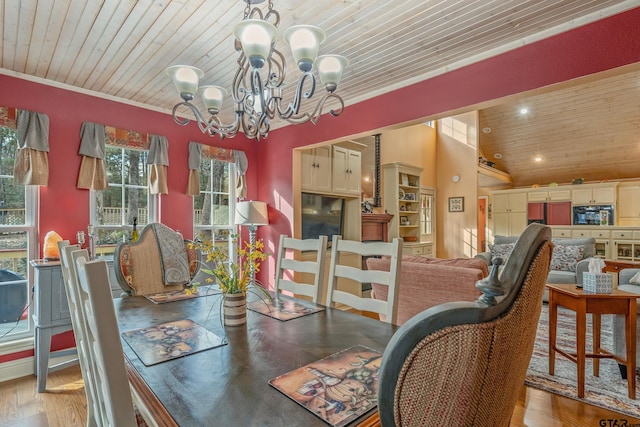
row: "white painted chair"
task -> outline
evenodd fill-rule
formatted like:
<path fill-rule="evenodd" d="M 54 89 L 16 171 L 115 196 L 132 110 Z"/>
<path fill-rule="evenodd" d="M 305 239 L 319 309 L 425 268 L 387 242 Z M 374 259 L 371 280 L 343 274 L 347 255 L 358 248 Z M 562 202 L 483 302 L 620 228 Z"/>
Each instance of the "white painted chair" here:
<path fill-rule="evenodd" d="M 337 303 L 349 306 L 357 310 L 372 312 L 386 316 L 385 321 L 393 324 L 397 322 L 398 290 L 397 284 L 400 278 L 400 266 L 403 240 L 396 238 L 391 242 L 371 242 L 367 243 L 347 240 L 342 240 L 340 236 L 335 235 L 332 240 L 331 257 L 328 282 L 326 305 L 335 307 Z M 378 300 L 368 297 L 363 297 L 337 289 L 338 280 L 351 281 L 362 283 L 375 283 L 388 286 L 388 301 Z M 360 267 L 363 263 L 357 262 L 358 266 L 350 266 L 341 261 L 341 257 L 349 253 L 361 256 L 389 256 L 391 261 L 390 271 L 374 270 L 364 270 Z"/>
<path fill-rule="evenodd" d="M 110 289 L 108 268 L 105 261 L 89 261 L 88 251 L 63 245 L 61 255 L 66 287 L 79 356 L 86 390 L 88 411 L 87 418 L 87 427 L 115 426 L 132 427 L 138 425 L 135 414 L 132 397 L 124 362 L 124 358 Z"/>
<path fill-rule="evenodd" d="M 321 236 L 317 239 L 296 239 L 281 235 L 279 243 L 279 248 L 277 258 L 275 284 L 275 292 L 289 291 L 295 294 L 311 297 L 313 302 L 317 304 L 321 300 L 325 271 L 325 264 L 328 240 L 327 236 Z M 293 258 L 287 258 L 287 250 L 302 252 L 303 251 L 314 251 L 316 256 L 314 260 L 304 260 L 296 259 L 296 253 Z M 301 278 L 302 274 L 313 275 L 313 282 L 303 282 Z"/>
<path fill-rule="evenodd" d="M 58 242 L 62 274 L 68 302 L 78 358 L 85 387 L 85 393 L 87 401 L 87 426 L 90 427 L 96 426 L 96 406 L 95 399 L 97 395 L 95 389 L 95 383 L 92 379 L 93 375 L 87 355 L 89 354 L 86 330 L 86 322 L 81 314 L 78 306 L 79 296 L 77 290 L 77 278 L 75 264 L 72 264 L 71 254 L 75 251 L 80 251 L 80 246 L 76 244 L 70 245 L 68 239 Z"/>

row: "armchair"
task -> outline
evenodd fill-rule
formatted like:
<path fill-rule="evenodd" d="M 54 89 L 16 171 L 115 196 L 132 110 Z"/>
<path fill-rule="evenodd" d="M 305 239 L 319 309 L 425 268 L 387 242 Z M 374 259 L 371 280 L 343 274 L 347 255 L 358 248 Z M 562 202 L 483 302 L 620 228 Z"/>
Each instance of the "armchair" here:
<path fill-rule="evenodd" d="M 379 373 L 379 410 L 382 427 L 441 425 L 445 423 L 452 426 L 508 426 L 517 398 L 522 387 L 533 349 L 544 289 L 553 247 L 550 241 L 550 228 L 539 224 L 530 224 L 513 249 L 512 261 L 505 266 L 499 280 L 496 271 L 476 285 L 484 294 L 477 302 L 451 302 L 429 308 L 412 318 L 397 330 L 384 351 Z"/>
<path fill-rule="evenodd" d="M 190 240 L 183 240 L 183 235 L 160 223 L 151 223 L 144 227 L 137 241 L 120 243 L 116 248 L 114 255 L 114 269 L 116 278 L 121 288 L 129 295 L 147 295 L 161 292 L 181 290 L 192 281 L 199 270 L 199 262 L 200 253 L 197 249 L 189 247 Z"/>
<path fill-rule="evenodd" d="M 588 271 L 589 262 L 591 257 L 595 256 L 595 238 L 555 238 L 551 242 L 555 245 L 549 273 L 547 279 L 547 283 L 553 283 L 560 284 L 565 283 L 574 284 L 583 284 L 583 273 Z M 490 245 L 491 251 L 483 252 L 476 255 L 477 258 L 481 258 L 490 266 L 493 258 L 499 256 L 503 257 L 503 266 L 510 252 L 510 245 L 514 245 L 520 236 L 504 236 L 496 235 L 494 239 L 494 244 Z M 548 301 L 547 293 L 546 289 L 542 300 Z"/>

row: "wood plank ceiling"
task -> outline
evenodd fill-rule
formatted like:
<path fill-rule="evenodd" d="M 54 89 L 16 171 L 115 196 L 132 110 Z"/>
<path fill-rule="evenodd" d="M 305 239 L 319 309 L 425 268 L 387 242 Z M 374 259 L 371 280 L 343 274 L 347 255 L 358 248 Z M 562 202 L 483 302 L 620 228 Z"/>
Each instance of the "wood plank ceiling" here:
<path fill-rule="evenodd" d="M 179 98 L 164 70 L 169 65 L 180 63 L 197 66 L 204 71 L 203 82 L 230 88 L 235 71 L 237 55 L 233 48 L 232 26 L 241 19 L 245 3 L 236 0 L 0 0 L 0 72 L 43 79 L 51 83 L 116 99 L 168 113 Z M 281 15 L 280 33 L 290 26 L 303 23 L 319 25 L 328 36 L 319 53 L 339 53 L 349 58 L 350 62 L 338 91 L 348 105 L 570 29 L 639 6 L 639 0 L 317 0 L 272 0 Z M 597 147 L 583 148 L 580 136 L 595 133 L 593 129 L 572 130 L 573 138 L 560 135 L 548 136 L 557 111 L 547 113 L 545 128 L 520 128 L 517 134 L 507 134 L 513 123 L 498 124 L 511 113 L 496 106 L 482 112 L 481 118 L 492 131 L 481 138 L 482 150 L 491 155 L 500 150 L 504 157 L 498 164 L 520 181 L 517 163 L 531 154 L 526 150 L 544 150 L 543 143 L 553 142 L 553 150 L 544 157 L 556 159 L 574 153 L 584 153 L 585 162 L 610 150 Z M 581 114 L 583 124 L 600 123 L 602 133 L 623 121 L 639 122 L 630 116 L 590 118 Z M 278 47 L 287 59 L 289 81 L 298 75 L 285 42 L 278 41 Z M 549 177 L 525 168 L 530 177 L 521 181 L 527 184 L 547 182 Z M 561 111 L 571 111 L 563 102 L 570 94 L 565 93 L 549 100 Z M 227 99 L 221 113 L 222 120 L 230 123 L 233 106 Z M 564 181 L 576 176 L 576 171 L 563 170 L 554 181 Z M 532 111 L 547 99 L 544 94 L 530 100 Z M 500 145 L 500 138 L 508 138 L 509 150 L 513 143 L 513 153 Z M 616 143 L 600 133 L 599 145 Z M 601 103 L 598 114 L 606 110 L 605 101 L 596 97 Z M 555 130 L 562 130 L 569 125 L 560 123 Z M 581 174 L 587 180 L 591 175 Z"/>

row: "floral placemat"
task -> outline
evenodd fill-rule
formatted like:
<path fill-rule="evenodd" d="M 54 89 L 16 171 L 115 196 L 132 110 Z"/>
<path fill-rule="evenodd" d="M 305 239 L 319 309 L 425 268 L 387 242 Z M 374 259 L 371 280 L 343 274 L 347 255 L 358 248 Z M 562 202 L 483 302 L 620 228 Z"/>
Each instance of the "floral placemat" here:
<path fill-rule="evenodd" d="M 301 367 L 269 381 L 269 384 L 332 426 L 337 427 L 345 426 L 377 406 L 378 386 L 378 372 L 382 356 L 379 352 L 361 345 L 356 345 L 317 361 Z"/>
<path fill-rule="evenodd" d="M 145 295 L 145 297 L 155 304 L 165 303 L 200 297 L 210 295 L 219 294 L 220 290 L 216 287 L 212 285 L 208 285 L 204 286 L 198 286 L 196 290 L 192 291 L 188 289 L 164 292 Z"/>
<path fill-rule="evenodd" d="M 123 337 L 146 367 L 162 362 L 227 344 L 222 338 L 189 319 L 185 319 L 121 333 Z"/>
<path fill-rule="evenodd" d="M 271 300 L 263 299 L 250 302 L 247 306 L 248 309 L 274 318 L 283 321 L 285 321 L 304 316 L 314 313 L 324 311 L 326 308 L 320 305 L 307 301 L 295 299 L 281 295 L 277 295 L 271 292 Z"/>

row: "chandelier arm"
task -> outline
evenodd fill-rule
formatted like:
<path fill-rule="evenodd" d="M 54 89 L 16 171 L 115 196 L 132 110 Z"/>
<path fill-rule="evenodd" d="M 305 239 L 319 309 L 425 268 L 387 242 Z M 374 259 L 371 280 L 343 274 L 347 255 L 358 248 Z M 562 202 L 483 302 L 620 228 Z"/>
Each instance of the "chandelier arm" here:
<path fill-rule="evenodd" d="M 298 115 L 301 105 L 302 99 L 308 99 L 314 95 L 316 82 L 315 77 L 311 72 L 304 72 L 301 76 L 298 82 L 295 92 L 293 101 L 287 105 L 286 110 L 282 111 L 279 104 L 278 114 L 280 118 L 287 120 L 294 115 Z M 303 92 L 306 80 L 310 79 L 310 90 Z"/>
<path fill-rule="evenodd" d="M 344 101 L 340 96 L 334 93 L 327 93 L 319 100 L 313 112 L 311 113 L 305 113 L 298 115 L 292 116 L 286 119 L 289 122 L 293 124 L 302 124 L 311 121 L 315 125 L 319 120 L 325 105 L 329 99 L 332 99 L 339 103 L 339 108 L 329 110 L 329 114 L 335 117 L 341 115 L 344 109 Z"/>
<path fill-rule="evenodd" d="M 282 53 L 278 49 L 272 48 L 272 53 L 268 60 L 269 66 L 269 84 L 276 87 L 280 87 L 284 82 L 286 78 L 286 69 L 285 65 L 286 61 Z M 272 69 L 276 69 L 275 73 Z"/>

